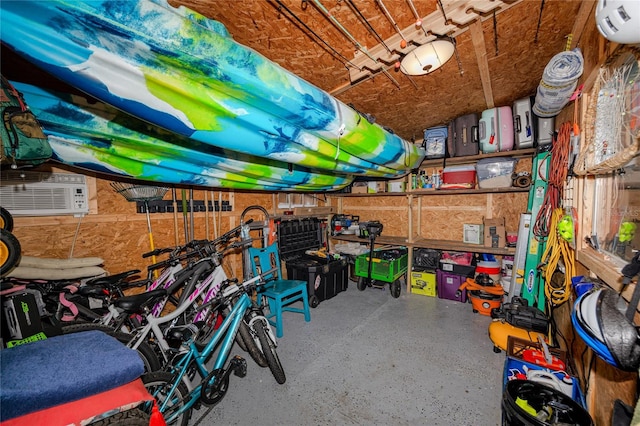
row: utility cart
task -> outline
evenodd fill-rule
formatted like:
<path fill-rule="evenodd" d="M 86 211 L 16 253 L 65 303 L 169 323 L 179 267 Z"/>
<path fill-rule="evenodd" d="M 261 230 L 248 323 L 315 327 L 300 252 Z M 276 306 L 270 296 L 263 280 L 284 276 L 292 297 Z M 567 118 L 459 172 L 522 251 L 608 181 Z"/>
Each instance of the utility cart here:
<path fill-rule="evenodd" d="M 378 222 L 361 223 L 361 237 L 368 237 L 370 241 L 370 252 L 359 255 L 355 258 L 355 274 L 358 278 L 357 285 L 358 290 L 363 291 L 368 287 L 383 288 L 388 282 L 390 292 L 393 298 L 397 298 L 400 296 L 401 288 L 406 285 L 406 277 L 408 266 L 408 252 L 406 247 L 399 247 L 383 248 L 374 250 L 374 244 L 376 237 L 382 232 L 382 224 Z"/>

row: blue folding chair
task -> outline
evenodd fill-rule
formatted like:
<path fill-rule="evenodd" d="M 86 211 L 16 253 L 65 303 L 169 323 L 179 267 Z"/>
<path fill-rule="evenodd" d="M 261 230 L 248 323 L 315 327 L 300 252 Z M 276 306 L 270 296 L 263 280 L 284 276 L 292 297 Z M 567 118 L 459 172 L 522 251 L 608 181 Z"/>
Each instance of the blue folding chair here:
<path fill-rule="evenodd" d="M 275 268 L 275 272 L 265 275 L 265 284 L 258 287 L 258 304 L 261 304 L 263 297 L 266 298 L 269 308 L 269 312 L 266 316 L 269 321 L 276 329 L 276 336 L 280 339 L 283 335 L 283 327 L 282 316 L 283 312 L 292 312 L 304 314 L 305 321 L 309 322 L 311 319 L 308 299 L 307 282 L 300 280 L 289 280 L 281 279 L 281 270 L 277 242 L 263 248 L 249 247 L 248 251 L 253 275 L 260 274 L 264 271 L 268 271 Z M 294 307 L 290 305 L 298 301 L 302 301 L 302 308 Z"/>

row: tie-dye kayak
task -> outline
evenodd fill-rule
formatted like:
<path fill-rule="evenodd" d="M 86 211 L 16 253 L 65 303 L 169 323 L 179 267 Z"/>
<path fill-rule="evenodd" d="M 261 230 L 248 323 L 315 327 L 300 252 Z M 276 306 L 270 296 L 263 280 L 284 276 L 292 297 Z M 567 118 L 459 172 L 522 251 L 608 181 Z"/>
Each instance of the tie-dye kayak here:
<path fill-rule="evenodd" d="M 212 21 L 186 8 L 174 8 L 162 0 L 99 1 L 85 0 L 47 1 L 0 1 L 2 17 L 1 38 L 5 44 L 35 64 L 85 92 L 132 115 L 168 130 L 205 144 L 311 168 L 370 177 L 396 177 L 419 165 L 425 155 L 422 149 L 373 123 L 325 92 L 284 69 L 253 50 L 235 42 L 220 22 Z"/>
<path fill-rule="evenodd" d="M 299 166 L 225 150 L 198 142 L 151 125 L 103 103 L 87 99 L 82 96 L 58 93 L 22 83 L 12 82 L 41 123 L 54 152 L 54 159 L 66 164 L 99 172 L 158 182 L 234 189 L 284 191 L 323 191 L 340 189 L 352 182 L 352 176 L 312 171 Z"/>

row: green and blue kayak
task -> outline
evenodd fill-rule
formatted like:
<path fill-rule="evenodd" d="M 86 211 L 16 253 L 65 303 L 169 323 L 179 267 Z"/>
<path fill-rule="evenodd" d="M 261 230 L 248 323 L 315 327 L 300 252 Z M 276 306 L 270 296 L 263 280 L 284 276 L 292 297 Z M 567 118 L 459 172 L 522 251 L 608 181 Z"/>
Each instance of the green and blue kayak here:
<path fill-rule="evenodd" d="M 26 103 L 39 120 L 53 150 L 53 158 L 65 164 L 98 172 L 158 182 L 235 189 L 281 191 L 327 191 L 339 189 L 351 183 L 353 176 L 326 172 L 315 172 L 300 166 L 226 150 L 195 141 L 140 120 L 101 102 L 89 100 L 82 96 L 60 93 L 17 82 L 11 83 L 22 93 Z"/>
<path fill-rule="evenodd" d="M 400 176 L 419 165 L 425 155 L 422 149 L 362 117 L 359 113 L 325 92 L 284 69 L 253 50 L 234 41 L 221 23 L 210 20 L 184 7 L 174 8 L 164 0 L 97 1 L 93 0 L 47 0 L 43 1 L 0 1 L 2 42 L 31 62 L 86 93 L 131 115 L 196 142 L 196 147 L 211 146 L 327 172 L 376 178 L 392 178 Z M 139 147 L 140 156 L 145 156 L 144 147 Z"/>

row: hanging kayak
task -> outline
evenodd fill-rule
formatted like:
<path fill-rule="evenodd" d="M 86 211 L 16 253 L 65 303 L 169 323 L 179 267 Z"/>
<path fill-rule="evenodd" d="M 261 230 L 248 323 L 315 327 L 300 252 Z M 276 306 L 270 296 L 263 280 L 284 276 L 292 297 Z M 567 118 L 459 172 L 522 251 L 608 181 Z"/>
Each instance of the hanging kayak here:
<path fill-rule="evenodd" d="M 67 164 L 100 172 L 166 183 L 196 185 L 233 189 L 319 191 L 339 189 L 353 181 L 350 175 L 331 174 L 311 171 L 302 167 L 209 146 L 148 124 L 101 102 L 90 101 L 81 96 L 58 93 L 22 83 L 14 82 L 15 86 L 24 96 L 41 124 L 53 150 L 55 159 Z"/>
<path fill-rule="evenodd" d="M 203 143 L 317 169 L 375 177 L 397 177 L 418 166 L 425 154 L 422 149 L 360 116 L 357 112 L 323 91 L 282 68 L 253 50 L 235 42 L 223 26 L 183 7 L 175 9 L 163 0 L 97 1 L 46 1 L 2 2 L 2 42 L 30 61 L 70 84 L 103 101 L 151 123 Z"/>

